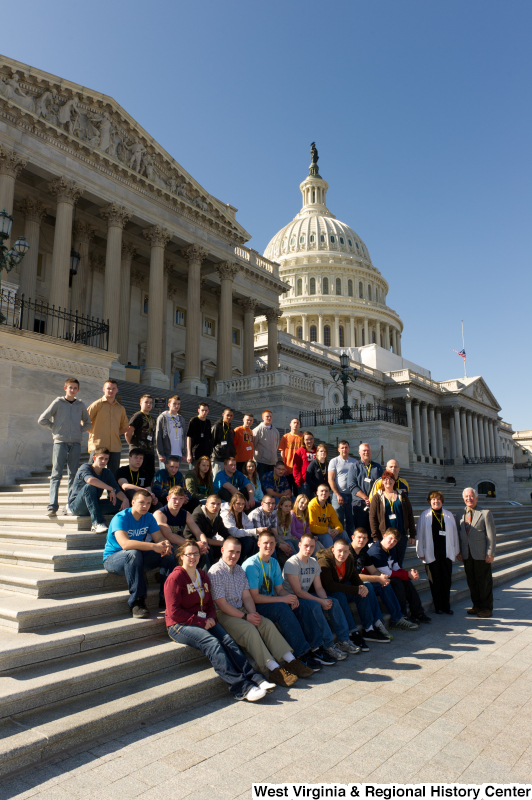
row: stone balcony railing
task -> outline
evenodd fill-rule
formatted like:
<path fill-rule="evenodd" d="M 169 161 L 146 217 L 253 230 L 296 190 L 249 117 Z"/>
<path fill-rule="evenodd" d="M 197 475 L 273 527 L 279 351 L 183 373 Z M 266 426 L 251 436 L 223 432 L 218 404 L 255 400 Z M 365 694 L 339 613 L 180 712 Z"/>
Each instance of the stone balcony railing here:
<path fill-rule="evenodd" d="M 281 297 L 281 302 L 282 310 L 288 313 L 313 313 L 316 315 L 319 313 L 334 313 L 334 306 L 345 306 L 347 304 L 353 307 L 353 312 L 367 313 L 369 311 L 381 311 L 384 315 L 388 314 L 400 320 L 398 313 L 394 310 L 386 305 L 378 302 L 360 298 L 343 295 L 326 295 L 319 294 L 317 295 Z M 312 306 L 316 307 L 317 302 L 320 304 L 320 309 L 312 312 L 301 311 L 302 309 L 292 309 L 292 306 Z M 396 319 L 389 324 L 396 324 Z M 330 312 L 327 307 L 332 309 Z M 339 308 L 339 313 L 342 313 Z"/>
<path fill-rule="evenodd" d="M 260 269 L 265 270 L 273 275 L 274 277 L 279 278 L 279 264 L 263 257 L 256 251 L 241 245 L 235 246 L 235 253 L 239 258 Z"/>
<path fill-rule="evenodd" d="M 216 381 L 216 395 L 218 399 L 224 395 L 239 394 L 249 391 L 257 391 L 275 387 L 285 386 L 306 393 L 319 393 L 321 389 L 321 381 L 317 381 L 312 378 L 307 378 L 282 370 L 259 373 L 252 375 L 220 381 Z"/>
<path fill-rule="evenodd" d="M 395 382 L 402 382 L 413 381 L 421 384 L 439 392 L 441 392 L 441 387 L 439 383 L 421 374 L 415 372 L 407 368 L 406 369 L 387 372 L 384 375 Z"/>

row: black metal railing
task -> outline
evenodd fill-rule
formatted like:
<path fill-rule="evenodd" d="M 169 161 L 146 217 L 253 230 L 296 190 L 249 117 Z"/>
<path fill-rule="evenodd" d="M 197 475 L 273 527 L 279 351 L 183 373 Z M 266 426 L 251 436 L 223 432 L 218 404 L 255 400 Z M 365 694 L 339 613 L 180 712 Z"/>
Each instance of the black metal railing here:
<path fill-rule="evenodd" d="M 396 410 L 389 406 L 378 404 L 369 404 L 367 405 L 350 407 L 351 419 L 352 422 L 364 422 L 381 421 L 406 427 L 407 423 L 406 413 Z M 334 408 L 332 409 L 321 409 L 313 411 L 304 411 L 300 412 L 300 422 L 303 427 L 308 427 L 322 425 L 331 425 L 339 423 L 343 421 L 341 408 Z"/>
<path fill-rule="evenodd" d="M 55 307 L 43 302 L 26 300 L 23 295 L 18 297 L 3 289 L 0 293 L 0 323 L 10 328 L 29 331 L 80 344 L 88 345 L 104 350 L 108 350 L 109 330 L 108 322 L 64 309 Z"/>
<path fill-rule="evenodd" d="M 522 470 L 529 469 L 529 464 L 526 462 L 521 462 L 519 463 L 514 463 L 513 465 L 513 469 L 516 470 Z"/>
<path fill-rule="evenodd" d="M 470 464 L 509 464 L 513 463 L 512 458 L 507 456 L 500 456 L 478 457 L 468 457 L 464 456 L 463 460 L 465 465 Z"/>

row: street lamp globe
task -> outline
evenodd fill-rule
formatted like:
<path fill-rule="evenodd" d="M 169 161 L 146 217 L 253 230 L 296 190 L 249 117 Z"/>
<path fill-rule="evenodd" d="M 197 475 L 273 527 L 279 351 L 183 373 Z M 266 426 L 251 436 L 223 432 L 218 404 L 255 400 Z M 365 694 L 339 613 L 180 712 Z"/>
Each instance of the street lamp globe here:
<path fill-rule="evenodd" d="M 24 236 L 20 236 L 16 241 L 13 246 L 14 250 L 20 258 L 24 257 L 30 247 L 27 241 Z"/>
<path fill-rule="evenodd" d="M 72 246 L 70 254 L 70 275 L 76 275 L 80 259 L 80 253 L 74 250 Z"/>
<path fill-rule="evenodd" d="M 341 368 L 344 369 L 349 367 L 349 357 L 347 353 L 343 352 L 340 357 L 340 360 Z"/>

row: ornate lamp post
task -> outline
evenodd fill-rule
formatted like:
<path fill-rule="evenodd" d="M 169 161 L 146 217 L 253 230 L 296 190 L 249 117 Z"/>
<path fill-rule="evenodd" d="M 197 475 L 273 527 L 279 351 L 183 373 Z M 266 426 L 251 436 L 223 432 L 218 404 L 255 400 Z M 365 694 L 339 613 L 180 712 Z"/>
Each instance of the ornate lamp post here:
<path fill-rule="evenodd" d="M 4 208 L 0 213 L 0 270 L 5 269 L 8 273 L 19 264 L 29 249 L 29 244 L 23 236 L 19 237 L 10 250 L 2 243 L 10 236 L 13 219 Z M 6 319 L 4 315 L 0 313 L 0 323 L 3 323 Z"/>
<path fill-rule="evenodd" d="M 349 358 L 346 353 L 342 353 L 340 357 L 340 369 L 334 367 L 330 370 L 330 374 L 334 381 L 343 384 L 343 391 L 344 403 L 341 412 L 341 417 L 344 425 L 348 420 L 352 420 L 350 408 L 348 402 L 348 393 L 347 386 L 350 381 L 355 382 L 358 374 L 358 370 L 349 366 Z"/>

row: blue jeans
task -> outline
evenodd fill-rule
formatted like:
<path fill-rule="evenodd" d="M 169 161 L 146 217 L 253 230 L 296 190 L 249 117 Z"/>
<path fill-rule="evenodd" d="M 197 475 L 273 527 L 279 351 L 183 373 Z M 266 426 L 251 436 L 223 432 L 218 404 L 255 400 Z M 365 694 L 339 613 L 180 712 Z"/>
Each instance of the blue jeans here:
<path fill-rule="evenodd" d="M 115 477 L 117 471 L 120 467 L 121 451 L 119 452 L 110 452 L 109 459 L 107 467 Z M 93 456 L 94 450 L 90 454 L 90 463 L 92 464 L 93 460 Z"/>
<path fill-rule="evenodd" d="M 305 614 L 298 614 L 299 609 L 292 610 L 289 605 L 283 602 L 266 603 L 256 603 L 256 609 L 258 613 L 277 624 L 280 629 L 282 634 L 289 644 L 293 651 L 296 659 L 308 652 L 312 646 L 318 647 L 321 643 L 321 639 L 314 645 L 308 642 L 303 631 L 301 621 Z M 311 618 L 308 614 L 308 622 L 310 623 Z"/>
<path fill-rule="evenodd" d="M 335 493 L 333 493 L 331 501 L 333 507 L 336 511 L 340 522 L 341 522 L 345 532 L 351 537 L 355 528 L 352 504 L 352 496 L 350 492 L 339 492 L 344 501 L 343 505 L 339 504 Z"/>
<path fill-rule="evenodd" d="M 104 514 L 115 514 L 120 510 L 121 502 L 117 500 L 116 504 L 113 505 L 109 499 L 98 499 L 98 491 L 102 491 L 87 483 L 83 488 L 74 499 L 69 503 L 70 509 L 76 516 L 90 516 L 93 525 L 101 524 L 105 524 Z"/>
<path fill-rule="evenodd" d="M 128 603 L 131 609 L 140 598 L 146 597 L 147 593 L 144 572 L 159 567 L 161 579 L 159 597 L 164 601 L 164 584 L 168 575 L 172 572 L 176 565 L 173 554 L 163 556 L 153 551 L 143 551 L 135 549 L 129 549 L 116 552 L 107 557 L 103 564 L 104 568 L 112 574 L 125 575 L 128 585 L 130 596 Z"/>
<path fill-rule="evenodd" d="M 400 540 L 396 543 L 395 547 L 396 553 L 396 557 L 398 564 L 402 568 L 408 544 L 408 536 L 402 531 Z"/>
<path fill-rule="evenodd" d="M 76 473 L 79 467 L 81 444 L 78 442 L 59 442 L 53 444 L 52 472 L 50 482 L 50 488 L 48 510 L 58 511 L 58 498 L 59 486 L 62 478 L 65 465 L 66 464 L 68 472 L 68 493 L 73 484 Z"/>
<path fill-rule="evenodd" d="M 332 606 L 328 611 L 324 612 L 320 604 L 315 601 L 300 598 L 299 603 L 308 605 L 311 614 L 312 614 L 314 626 L 320 633 L 323 645 L 327 648 L 334 644 L 334 640 L 331 629 L 332 628 L 336 634 L 339 641 L 344 641 L 348 639 L 349 633 L 349 626 L 346 617 L 338 600 L 333 597 L 329 593 L 328 597 L 332 600 Z M 327 617 L 331 625 L 329 628 Z"/>
<path fill-rule="evenodd" d="M 207 631 L 197 626 L 175 624 L 167 629 L 170 637 L 175 641 L 195 648 L 202 652 L 210 661 L 215 671 L 229 686 L 230 691 L 236 699 L 242 699 L 249 690 L 264 681 L 264 677 L 260 674 L 255 672 L 233 639 L 218 622 L 217 624 Z"/>
<path fill-rule="evenodd" d="M 333 546 L 334 542 L 339 539 L 343 539 L 345 541 L 349 544 L 352 542 L 346 532 L 342 530 L 337 536 L 333 538 L 329 533 L 325 533 L 316 535 L 317 539 L 325 548 L 329 548 Z"/>
<path fill-rule="evenodd" d="M 383 620 L 382 616 L 376 595 L 371 583 L 364 584 L 368 589 L 368 593 L 366 597 L 361 597 L 358 593 L 353 595 L 349 595 L 339 592 L 330 593 L 329 596 L 336 598 L 340 603 L 348 621 L 350 632 L 357 629 L 349 607 L 349 602 L 355 601 L 358 613 L 364 630 L 371 628 L 378 619 Z M 351 626 L 352 619 L 354 627 Z M 349 613 L 349 618 L 347 615 L 347 610 Z"/>
<path fill-rule="evenodd" d="M 366 587 L 372 587 L 377 596 L 380 596 L 390 615 L 392 623 L 396 622 L 403 616 L 400 604 L 391 584 L 384 586 L 376 582 L 365 582 Z"/>

